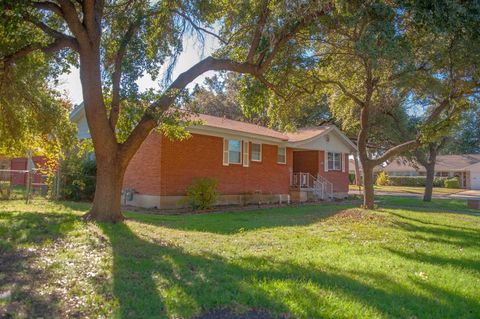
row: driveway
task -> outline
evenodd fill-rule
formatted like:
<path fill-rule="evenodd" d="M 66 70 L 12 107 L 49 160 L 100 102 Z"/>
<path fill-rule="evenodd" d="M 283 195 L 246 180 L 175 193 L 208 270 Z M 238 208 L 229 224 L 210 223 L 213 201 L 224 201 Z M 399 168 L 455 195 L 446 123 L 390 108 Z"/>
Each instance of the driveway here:
<path fill-rule="evenodd" d="M 436 194 L 432 195 L 432 198 L 443 199 L 480 199 L 480 190 L 468 190 L 453 194 Z M 423 197 L 423 194 L 412 193 L 400 192 L 393 192 L 375 191 L 375 195 L 383 196 L 387 195 L 388 196 L 413 197 Z M 349 194 L 354 195 L 362 195 L 362 192 L 351 190 L 350 189 Z"/>

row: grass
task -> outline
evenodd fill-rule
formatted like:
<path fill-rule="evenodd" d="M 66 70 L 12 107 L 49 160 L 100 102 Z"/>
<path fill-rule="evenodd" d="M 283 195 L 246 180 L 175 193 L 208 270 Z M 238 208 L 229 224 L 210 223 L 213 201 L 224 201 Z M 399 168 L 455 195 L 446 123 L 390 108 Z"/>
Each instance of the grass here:
<path fill-rule="evenodd" d="M 406 193 L 415 194 L 419 194 L 423 195 L 425 187 L 400 186 L 374 186 L 375 191 L 383 192 Z M 463 189 L 444 188 L 436 187 L 432 189 L 434 195 L 444 195 L 455 194 L 464 191 Z M 358 191 L 359 187 L 355 185 L 349 185 L 349 191 Z"/>
<path fill-rule="evenodd" d="M 426 204 L 419 200 L 394 197 L 380 197 L 379 202 L 383 208 L 373 212 L 352 208 L 351 204 L 331 204 L 278 208 L 241 212 L 182 215 L 154 215 L 127 213 L 128 221 L 117 225 L 84 223 L 78 217 L 87 209 L 87 205 L 38 201 L 26 206 L 22 201 L 0 202 L 0 317 L 10 314 L 14 317 L 151 318 L 212 318 L 233 317 L 236 312 L 244 315 L 236 318 L 252 318 L 261 313 L 267 318 L 480 318 L 480 216 L 467 209 L 464 200 L 437 200 Z"/>

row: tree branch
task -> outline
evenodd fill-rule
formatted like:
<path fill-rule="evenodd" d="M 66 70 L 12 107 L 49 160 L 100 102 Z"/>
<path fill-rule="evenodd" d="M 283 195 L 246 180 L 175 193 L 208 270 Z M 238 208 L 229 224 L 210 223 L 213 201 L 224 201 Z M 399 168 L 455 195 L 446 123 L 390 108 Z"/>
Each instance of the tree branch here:
<path fill-rule="evenodd" d="M 45 10 L 50 11 L 56 14 L 60 17 L 64 18 L 62 9 L 56 4 L 48 1 L 44 1 L 42 2 L 33 2 L 32 5 L 34 7 L 41 10 Z"/>
<path fill-rule="evenodd" d="M 63 13 L 63 17 L 68 25 L 70 30 L 77 40 L 81 46 L 90 46 L 90 38 L 85 28 L 81 22 L 74 4 L 69 0 L 57 0 L 60 4 Z"/>
<path fill-rule="evenodd" d="M 182 12 L 177 10 L 173 10 L 171 11 L 179 15 L 191 24 L 194 29 L 198 31 L 203 32 L 210 35 L 214 37 L 224 44 L 228 44 L 227 41 L 226 41 L 218 35 L 206 29 L 201 27 L 194 22 L 189 16 Z"/>
<path fill-rule="evenodd" d="M 416 139 L 415 140 L 411 140 L 398 145 L 388 150 L 381 156 L 375 159 L 370 159 L 370 163 L 373 163 L 374 166 L 379 165 L 386 161 L 387 160 L 392 157 L 400 154 L 406 151 L 411 150 L 419 146 L 420 142 Z"/>
<path fill-rule="evenodd" d="M 63 39 L 64 42 L 70 44 L 68 46 L 74 50 L 78 51 L 79 50 L 78 45 L 78 43 L 75 38 L 74 38 L 56 30 L 50 27 L 44 23 L 37 20 L 29 16 L 24 16 L 25 20 L 26 20 L 33 24 L 40 29 L 46 34 L 50 36 L 55 39 Z"/>
<path fill-rule="evenodd" d="M 333 80 L 322 80 L 317 78 L 314 80 L 318 83 L 323 84 L 333 84 L 339 88 L 342 92 L 344 94 L 351 99 L 360 107 L 364 107 L 365 105 L 364 101 L 363 101 L 354 94 L 347 89 L 341 82 Z"/>
<path fill-rule="evenodd" d="M 270 11 L 269 12 L 268 5 L 269 1 L 265 0 L 263 3 L 262 7 L 262 11 L 258 22 L 256 26 L 255 30 L 250 49 L 248 53 L 246 61 L 249 63 L 253 63 L 253 60 L 259 45 L 265 24 Z"/>
<path fill-rule="evenodd" d="M 137 22 L 131 23 L 127 31 L 121 41 L 120 46 L 116 54 L 114 64 L 114 71 L 112 75 L 112 98 L 110 114 L 109 119 L 112 130 L 116 127 L 118 120 L 120 109 L 120 84 L 122 72 L 122 64 L 126 51 L 127 46 L 130 41 L 133 37 L 136 31 L 139 26 L 139 21 L 135 21 Z"/>
<path fill-rule="evenodd" d="M 222 70 L 250 74 L 256 76 L 260 74 L 258 66 L 247 63 L 240 63 L 227 59 L 219 59 L 211 57 L 207 57 L 193 66 L 185 72 L 179 75 L 160 98 L 160 99 L 150 105 L 144 115 L 125 142 L 121 145 L 121 149 L 124 156 L 123 160 L 128 162 L 138 149 L 141 143 L 157 125 L 155 118 L 155 114 L 163 113 L 171 106 L 179 94 L 189 83 L 202 74 L 208 71 L 220 71 Z"/>
<path fill-rule="evenodd" d="M 63 38 L 56 39 L 50 44 L 46 46 L 42 46 L 41 44 L 31 44 L 26 46 L 14 53 L 6 56 L 2 58 L 3 66 L 5 69 L 12 63 L 17 60 L 31 53 L 31 52 L 39 50 L 46 54 L 51 54 L 59 51 L 65 48 L 71 48 L 72 43 L 69 39 Z"/>

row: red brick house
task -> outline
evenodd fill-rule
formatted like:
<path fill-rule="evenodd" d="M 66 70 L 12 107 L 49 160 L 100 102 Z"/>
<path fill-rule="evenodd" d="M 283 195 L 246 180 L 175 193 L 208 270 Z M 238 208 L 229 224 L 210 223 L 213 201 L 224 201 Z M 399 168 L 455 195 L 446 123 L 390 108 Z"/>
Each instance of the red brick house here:
<path fill-rule="evenodd" d="M 336 126 L 324 126 L 300 130 L 294 133 L 283 133 L 264 127 L 242 122 L 206 115 L 199 115 L 202 125 L 190 127 L 191 138 L 183 141 L 173 141 L 158 133 L 152 133 L 142 145 L 128 166 L 124 180 L 124 190 L 134 196 L 124 196 L 124 204 L 146 207 L 167 208 L 177 207 L 187 188 L 195 177 L 208 177 L 218 180 L 219 204 L 236 204 L 243 203 L 304 201 L 311 198 L 327 199 L 333 197 L 344 198 L 348 192 L 348 156 L 356 150 L 355 146 Z"/>

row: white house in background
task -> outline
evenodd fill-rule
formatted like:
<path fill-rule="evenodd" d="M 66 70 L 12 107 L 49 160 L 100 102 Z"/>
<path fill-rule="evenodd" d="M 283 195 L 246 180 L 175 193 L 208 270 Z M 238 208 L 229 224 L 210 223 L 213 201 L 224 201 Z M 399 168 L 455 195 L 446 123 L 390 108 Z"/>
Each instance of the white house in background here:
<path fill-rule="evenodd" d="M 76 105 L 74 109 L 71 112 L 69 118 L 70 116 L 70 121 L 76 124 L 77 126 L 78 131 L 77 136 L 80 140 L 83 139 L 90 138 L 89 128 L 88 125 L 85 113 L 85 110 L 83 106 L 83 103 L 79 103 L 81 104 Z"/>
<path fill-rule="evenodd" d="M 480 154 L 466 154 L 462 155 L 438 155 L 435 167 L 435 175 L 442 177 L 458 177 L 461 188 L 480 190 Z M 401 157 L 395 159 L 385 166 L 383 169 L 389 176 L 426 176 L 426 171 L 424 167 L 406 159 Z"/>

